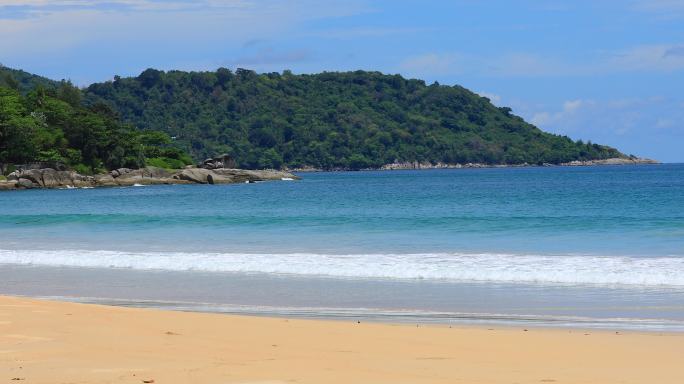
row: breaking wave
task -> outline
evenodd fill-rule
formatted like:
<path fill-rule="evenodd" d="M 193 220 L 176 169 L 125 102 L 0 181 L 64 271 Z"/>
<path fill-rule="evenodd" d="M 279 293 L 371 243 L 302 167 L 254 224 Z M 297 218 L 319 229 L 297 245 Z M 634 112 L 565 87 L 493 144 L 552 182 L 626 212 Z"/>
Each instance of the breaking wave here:
<path fill-rule="evenodd" d="M 452 281 L 567 284 L 655 286 L 684 286 L 684 257 L 637 257 L 615 256 L 485 254 L 443 253 L 408 254 L 328 254 L 296 253 L 280 254 L 160 252 L 140 252 L 73 250 L 0 250 L 0 264 L 106 268 L 124 268 L 142 270 L 193 271 L 255 273 L 371 279 L 415 279 Z"/>

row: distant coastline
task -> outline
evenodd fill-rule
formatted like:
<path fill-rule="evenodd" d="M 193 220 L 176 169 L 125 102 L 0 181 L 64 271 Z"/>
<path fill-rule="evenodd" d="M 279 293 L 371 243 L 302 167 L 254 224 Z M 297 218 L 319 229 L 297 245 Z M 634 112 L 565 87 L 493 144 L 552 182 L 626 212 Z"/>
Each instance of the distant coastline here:
<path fill-rule="evenodd" d="M 380 171 L 403 170 L 440 169 L 460 169 L 483 168 L 512 168 L 535 167 L 575 167 L 609 165 L 653 165 L 662 164 L 661 162 L 653 159 L 634 157 L 628 158 L 612 158 L 600 160 L 590 160 L 582 161 L 578 160 L 564 163 L 557 164 L 545 163 L 541 165 L 524 163 L 520 164 L 495 164 L 473 163 L 457 164 L 418 162 L 399 162 L 386 164 L 378 168 L 369 168 L 359 169 L 362 171 Z M 313 167 L 299 167 L 295 168 L 289 168 L 285 171 L 294 172 L 317 172 L 354 171 L 358 169 L 340 168 L 325 169 Z"/>
<path fill-rule="evenodd" d="M 341 168 L 323 169 L 312 167 L 304 167 L 279 170 L 248 170 L 224 168 L 211 170 L 192 167 L 179 170 L 168 170 L 156 167 L 147 167 L 134 170 L 123 168 L 106 173 L 92 176 L 82 175 L 74 171 L 59 171 L 49 168 L 17 171 L 9 175 L 6 180 L 0 180 L 0 190 L 11 190 L 41 188 L 56 189 L 133 186 L 175 184 L 217 184 L 246 183 L 277 180 L 295 180 L 300 178 L 291 173 L 325 172 L 413 170 L 446 169 L 503 168 L 542 167 L 579 167 L 609 165 L 656 165 L 662 163 L 652 159 L 632 157 L 628 158 L 614 158 L 599 160 L 575 161 L 558 164 L 489 164 L 477 163 L 455 164 L 419 162 L 398 162 L 384 165 L 380 168 L 352 169 Z"/>

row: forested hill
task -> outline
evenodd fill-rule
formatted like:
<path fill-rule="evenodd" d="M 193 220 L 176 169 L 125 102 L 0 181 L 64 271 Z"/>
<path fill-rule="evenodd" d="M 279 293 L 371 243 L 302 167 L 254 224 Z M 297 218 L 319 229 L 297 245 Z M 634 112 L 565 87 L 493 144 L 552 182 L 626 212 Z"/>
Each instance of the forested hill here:
<path fill-rule="evenodd" d="M 103 104 L 95 104 L 87 108 L 82 105 L 81 91 L 66 81 L 49 85 L 48 89 L 37 83 L 33 89 L 23 88 L 26 82 L 9 76 L 9 81 L 0 84 L 0 176 L 13 171 L 16 165 L 38 162 L 56 166 L 64 166 L 84 174 L 98 173 L 122 167 L 138 168 L 149 165 L 171 168 L 180 168 L 192 163 L 192 159 L 174 144 L 166 133 L 150 130 L 141 131 L 128 124 L 123 124 L 109 107 Z"/>
<path fill-rule="evenodd" d="M 222 68 L 214 72 L 194 72 L 146 70 L 136 77 L 122 78 L 89 86 L 85 92 L 86 103 L 104 102 L 120 113 L 123 119 L 139 128 L 165 131 L 199 160 L 223 152 L 233 154 L 240 166 L 248 168 L 268 168 L 312 166 L 322 168 L 371 168 L 394 162 L 413 161 L 439 163 L 536 164 L 623 157 L 621 153 L 610 147 L 573 141 L 569 138 L 545 133 L 511 113 L 510 108 L 497 108 L 487 99 L 459 86 L 427 85 L 422 81 L 374 72 L 328 72 L 312 75 L 295 75 L 289 72 L 258 74 L 250 70 L 239 69 L 235 72 Z"/>
<path fill-rule="evenodd" d="M 47 89 L 56 89 L 60 83 L 56 81 L 18 69 L 14 69 L 6 67 L 0 64 L 0 87 L 15 89 L 23 93 L 27 93 L 33 90 L 37 87 L 41 87 Z"/>

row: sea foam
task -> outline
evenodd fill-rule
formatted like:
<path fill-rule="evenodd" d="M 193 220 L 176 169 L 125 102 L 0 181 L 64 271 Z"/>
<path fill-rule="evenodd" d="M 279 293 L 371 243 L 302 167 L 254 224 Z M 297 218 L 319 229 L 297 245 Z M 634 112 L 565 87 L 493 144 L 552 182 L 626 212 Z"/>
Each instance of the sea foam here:
<path fill-rule="evenodd" d="M 256 273 L 370 279 L 417 279 L 451 281 L 568 284 L 654 286 L 684 286 L 684 257 L 644 257 L 565 255 L 466 254 L 460 253 L 392 254 L 324 254 L 302 253 L 275 254 L 156 252 L 133 252 L 94 250 L 0 250 L 0 264 L 108 268 L 122 268 L 148 270 Z"/>

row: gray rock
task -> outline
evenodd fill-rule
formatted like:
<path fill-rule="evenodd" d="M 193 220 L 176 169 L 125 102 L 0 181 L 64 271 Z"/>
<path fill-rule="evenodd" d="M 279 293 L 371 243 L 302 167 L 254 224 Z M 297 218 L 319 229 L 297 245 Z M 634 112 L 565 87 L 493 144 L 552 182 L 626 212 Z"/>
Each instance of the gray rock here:
<path fill-rule="evenodd" d="M 117 180 L 136 179 L 150 178 L 157 179 L 167 179 L 173 177 L 173 172 L 163 168 L 153 167 L 146 167 L 141 169 L 133 170 L 128 170 L 128 172 L 120 173 L 120 176 L 116 177 Z M 121 172 L 121 170 L 118 171 Z"/>
<path fill-rule="evenodd" d="M 134 171 L 128 168 L 118 168 L 120 169 L 112 170 L 110 173 L 111 176 L 115 178 L 129 173 Z"/>
<path fill-rule="evenodd" d="M 188 181 L 195 183 L 205 184 L 209 183 L 208 176 L 213 172 L 207 169 L 199 168 L 194 168 L 192 169 L 185 169 L 173 175 L 173 179 Z M 212 183 L 214 183 L 214 180 L 212 176 Z"/>
<path fill-rule="evenodd" d="M 72 171 L 57 171 L 53 169 L 41 169 L 42 175 L 42 181 L 41 186 L 48 188 L 56 188 L 70 186 L 74 186 L 75 180 L 82 176 Z"/>
<path fill-rule="evenodd" d="M 33 188 L 36 186 L 31 180 L 23 178 L 19 178 L 17 182 L 16 181 L 16 185 L 18 188 L 22 188 L 29 189 Z"/>
<path fill-rule="evenodd" d="M 600 160 L 593 160 L 581 161 L 577 160 L 560 164 L 566 166 L 584 166 L 607 165 L 625 165 L 648 164 L 658 164 L 660 163 L 656 160 L 644 158 L 631 157 L 627 158 L 612 158 Z"/>
<path fill-rule="evenodd" d="M 154 167 L 147 167 L 142 169 L 133 170 L 121 169 L 116 172 L 120 174 L 116 178 L 110 173 L 91 176 L 82 175 L 72 171 L 61 171 L 49 168 L 20 171 L 14 172 L 8 176 L 9 181 L 1 181 L 0 189 L 35 188 L 41 187 L 46 188 L 61 188 L 69 186 L 80 187 L 121 186 L 165 184 L 216 184 L 239 183 L 272 180 L 292 180 L 300 178 L 287 172 L 268 170 L 248 170 L 219 168 L 213 170 L 201 168 L 189 168 L 174 172 L 166 169 Z"/>
<path fill-rule="evenodd" d="M 287 180 L 297 180 L 301 178 L 288 172 L 271 170 L 254 170 L 232 169 L 217 169 L 212 172 L 231 180 L 231 182 L 235 182 L 240 183 L 248 181 L 257 181 L 280 180 L 286 179 Z"/>
<path fill-rule="evenodd" d="M 94 184 L 97 186 L 117 186 L 119 185 L 115 180 L 110 174 L 101 174 L 99 175 L 95 175 L 94 178 Z"/>
<path fill-rule="evenodd" d="M 42 177 L 42 170 L 38 169 L 29 169 L 31 170 L 20 171 L 19 177 L 22 178 L 30 180 L 33 184 L 40 186 L 42 186 L 43 182 Z"/>

